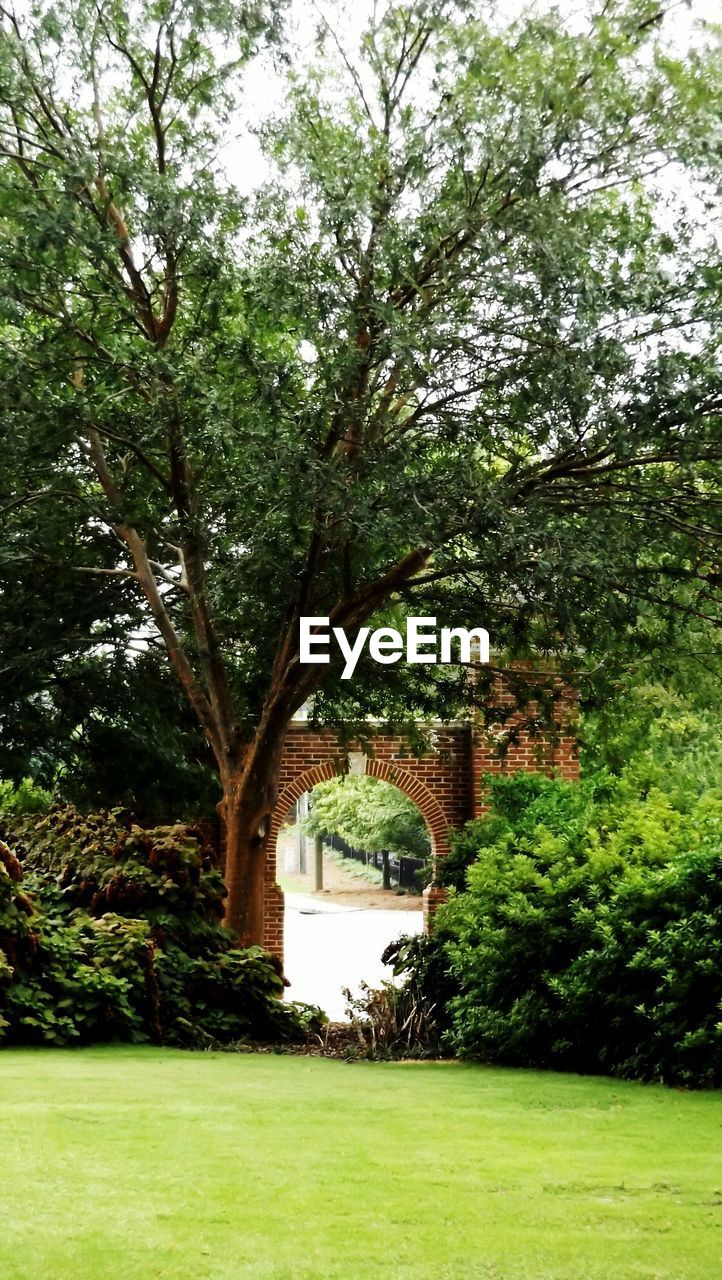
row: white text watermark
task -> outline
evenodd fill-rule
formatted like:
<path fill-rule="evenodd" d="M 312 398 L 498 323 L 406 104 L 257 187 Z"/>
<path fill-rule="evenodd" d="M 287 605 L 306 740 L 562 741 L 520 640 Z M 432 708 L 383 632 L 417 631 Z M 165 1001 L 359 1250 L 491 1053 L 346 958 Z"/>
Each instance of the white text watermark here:
<path fill-rule="evenodd" d="M 398 662 L 405 653 L 406 662 L 420 664 L 451 663 L 451 661 L 489 663 L 489 634 L 484 628 L 442 628 L 438 634 L 436 617 L 409 617 L 406 621 L 406 637 L 394 628 L 384 627 L 371 631 L 369 627 L 361 627 L 352 642 L 341 627 L 329 627 L 330 617 L 310 616 L 300 618 L 300 662 L 304 664 L 328 664 L 331 660 L 330 645 L 333 637 L 345 661 L 341 679 L 350 679 L 368 641 L 368 652 L 375 662 L 386 665 Z M 458 658 L 452 658 L 452 644 L 458 642 Z"/>

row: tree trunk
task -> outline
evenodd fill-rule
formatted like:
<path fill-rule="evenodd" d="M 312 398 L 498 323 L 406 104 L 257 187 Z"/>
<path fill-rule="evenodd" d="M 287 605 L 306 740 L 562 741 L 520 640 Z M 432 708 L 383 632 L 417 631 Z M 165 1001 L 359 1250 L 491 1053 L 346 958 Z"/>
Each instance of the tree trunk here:
<path fill-rule="evenodd" d="M 225 834 L 225 880 L 227 891 L 224 918 L 224 924 L 233 930 L 240 946 L 262 945 L 264 934 L 264 838 L 249 823 L 247 805 L 237 802 L 232 795 L 223 802 L 223 811 Z"/>
<path fill-rule="evenodd" d="M 390 860 L 390 854 L 388 850 L 384 850 L 382 853 L 382 888 L 385 890 L 391 890 Z"/>
<path fill-rule="evenodd" d="M 240 946 L 264 945 L 264 871 L 267 835 L 278 791 L 280 763 L 286 724 L 272 737 L 256 738 L 247 747 L 242 761 L 231 771 L 223 772 L 223 797 L 219 809 L 225 831 L 225 880 L 227 891 L 224 924 L 235 933 Z"/>

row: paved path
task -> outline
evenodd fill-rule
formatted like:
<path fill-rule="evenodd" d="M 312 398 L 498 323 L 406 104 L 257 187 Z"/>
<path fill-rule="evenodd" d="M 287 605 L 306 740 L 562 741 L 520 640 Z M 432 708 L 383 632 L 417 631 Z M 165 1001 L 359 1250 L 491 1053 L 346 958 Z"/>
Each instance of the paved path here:
<path fill-rule="evenodd" d="M 285 913 L 285 972 L 291 984 L 286 997 L 320 1005 L 332 1021 L 347 1021 L 342 988 L 348 986 L 356 994 L 363 979 L 373 986 L 392 976 L 390 968 L 381 963 L 380 957 L 387 944 L 402 934 L 422 932 L 422 915 L 421 911 L 377 910 L 353 908 L 310 896 L 287 893 Z"/>

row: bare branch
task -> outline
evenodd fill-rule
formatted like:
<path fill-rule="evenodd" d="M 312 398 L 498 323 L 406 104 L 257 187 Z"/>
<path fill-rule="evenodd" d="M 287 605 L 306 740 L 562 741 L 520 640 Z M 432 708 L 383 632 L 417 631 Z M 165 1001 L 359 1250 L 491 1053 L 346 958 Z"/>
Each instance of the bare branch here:
<path fill-rule="evenodd" d="M 119 568 L 115 569 L 86 566 L 72 566 L 74 571 L 91 574 L 118 577 L 128 578 L 140 581 L 140 576 L 137 571 Z"/>

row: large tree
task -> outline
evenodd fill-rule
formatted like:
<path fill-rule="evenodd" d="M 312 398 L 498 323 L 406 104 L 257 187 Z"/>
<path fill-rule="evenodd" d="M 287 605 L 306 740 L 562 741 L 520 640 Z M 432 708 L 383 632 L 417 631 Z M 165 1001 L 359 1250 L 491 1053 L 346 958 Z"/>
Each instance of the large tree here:
<path fill-rule="evenodd" d="M 597 0 L 581 23 L 543 5 L 505 23 L 490 6 L 445 0 L 373 4 L 358 49 L 340 39 L 342 5 L 320 20 L 315 69 L 293 75 L 281 115 L 263 131 L 269 174 L 253 198 L 238 195 L 220 161 L 239 122 L 247 65 L 263 45 L 278 50 L 278 13 L 271 2 L 60 0 L 19 17 L 3 2 L 0 49 L 0 382 L 4 398 L 3 569 L 6 585 L 31 583 L 38 563 L 101 620 L 161 643 L 217 762 L 227 834 L 227 922 L 247 941 L 261 938 L 263 848 L 288 718 L 315 692 L 318 707 L 334 688 L 339 669 L 299 661 L 299 617 L 322 615 L 351 632 L 384 609 L 439 613 L 447 624 L 486 624 L 498 649 L 578 654 L 632 628 L 639 600 L 710 617 L 715 579 L 713 466 L 719 457 L 719 365 L 712 327 L 719 302 L 719 263 L 698 216 L 716 181 L 720 63 L 701 44 L 683 57 L 666 47 L 665 2 Z M 106 640 L 102 626 L 87 625 L 86 650 Z M 379 700 L 379 670 L 368 679 Z"/>

